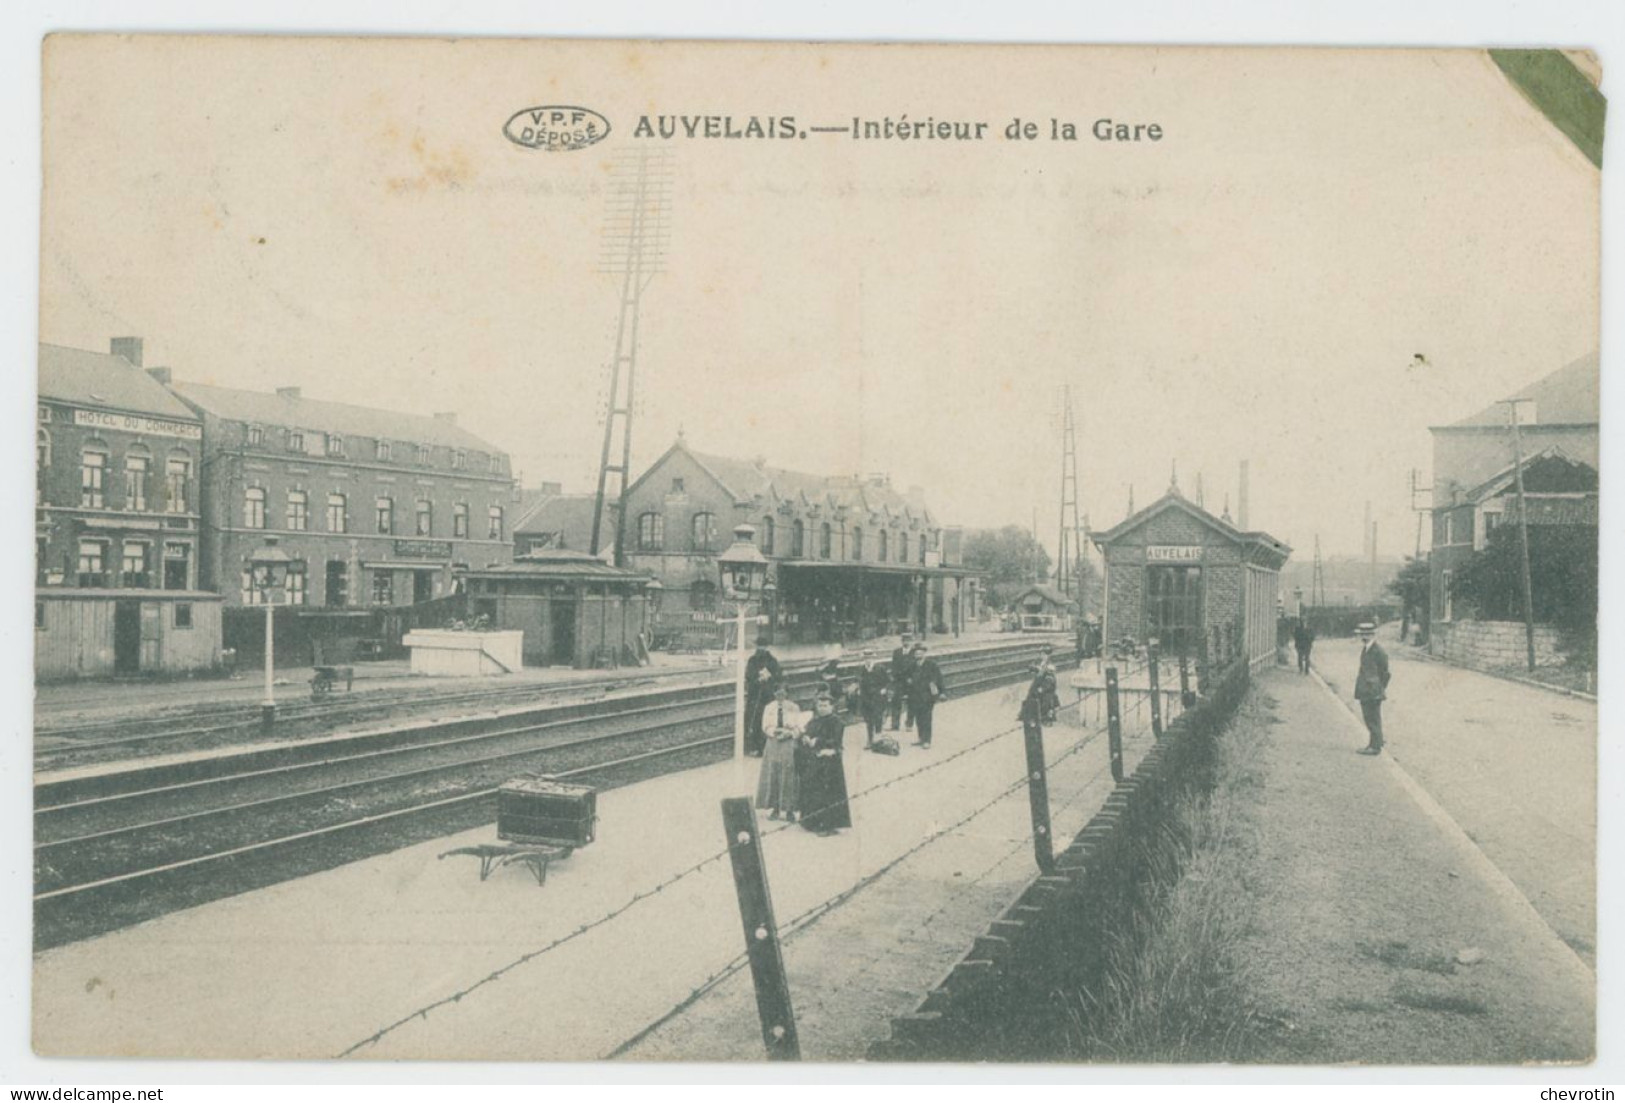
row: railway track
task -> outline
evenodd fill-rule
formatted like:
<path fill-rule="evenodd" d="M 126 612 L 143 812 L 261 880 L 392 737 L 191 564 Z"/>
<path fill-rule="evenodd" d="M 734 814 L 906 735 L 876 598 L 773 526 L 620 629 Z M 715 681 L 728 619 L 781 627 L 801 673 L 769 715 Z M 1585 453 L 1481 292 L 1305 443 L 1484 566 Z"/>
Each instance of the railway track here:
<path fill-rule="evenodd" d="M 44 782 L 35 787 L 35 948 L 43 949 L 171 911 L 492 821 L 496 787 L 515 774 L 537 771 L 609 788 L 721 760 L 732 750 L 732 683 L 710 683 L 426 724 L 370 735 L 344 736 Z M 968 650 L 939 658 L 952 694 L 961 697 L 1023 678 L 1037 647 Z M 792 691 L 811 689 L 806 672 L 791 672 Z"/>

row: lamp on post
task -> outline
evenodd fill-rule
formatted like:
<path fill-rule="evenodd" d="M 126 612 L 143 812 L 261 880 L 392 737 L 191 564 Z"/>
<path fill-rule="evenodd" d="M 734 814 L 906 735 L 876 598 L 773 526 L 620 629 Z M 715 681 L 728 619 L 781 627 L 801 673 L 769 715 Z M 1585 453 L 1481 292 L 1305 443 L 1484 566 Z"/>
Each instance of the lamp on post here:
<path fill-rule="evenodd" d="M 277 546 L 276 537 L 267 537 L 265 544 L 249 557 L 253 585 L 265 610 L 264 649 L 264 697 L 261 708 L 262 726 L 268 729 L 274 725 L 276 711 L 273 686 L 274 672 L 274 641 L 273 598 L 279 588 L 284 590 L 290 565 L 293 561 L 286 551 Z"/>
<path fill-rule="evenodd" d="M 746 614 L 756 596 L 766 594 L 765 585 L 768 562 L 754 543 L 755 529 L 746 522 L 734 527 L 734 543 L 717 557 L 722 592 L 726 599 L 735 603 L 737 660 L 734 747 L 734 757 L 743 778 L 745 720 Z"/>

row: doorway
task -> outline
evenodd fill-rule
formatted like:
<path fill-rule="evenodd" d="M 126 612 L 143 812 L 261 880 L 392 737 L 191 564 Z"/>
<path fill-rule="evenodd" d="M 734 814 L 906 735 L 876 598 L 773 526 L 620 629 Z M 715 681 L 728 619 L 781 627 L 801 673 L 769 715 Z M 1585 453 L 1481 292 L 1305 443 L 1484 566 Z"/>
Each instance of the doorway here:
<path fill-rule="evenodd" d="M 576 624 L 577 604 L 572 602 L 551 602 L 550 614 L 551 626 L 551 642 L 548 659 L 550 665 L 574 666 L 576 652 Z"/>
<path fill-rule="evenodd" d="M 434 572 L 430 570 L 414 570 L 412 574 L 413 578 L 413 591 L 412 600 L 413 604 L 420 604 L 432 600 Z"/>
<path fill-rule="evenodd" d="M 119 600 L 114 603 L 114 674 L 134 674 L 140 671 L 141 633 L 141 613 L 140 602 L 135 600 Z"/>

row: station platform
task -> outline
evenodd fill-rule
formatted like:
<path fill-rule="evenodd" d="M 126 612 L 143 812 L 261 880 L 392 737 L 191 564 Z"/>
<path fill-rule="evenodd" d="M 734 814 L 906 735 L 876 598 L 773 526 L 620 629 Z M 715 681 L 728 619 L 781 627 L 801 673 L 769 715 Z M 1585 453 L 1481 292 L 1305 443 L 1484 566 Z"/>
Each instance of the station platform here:
<path fill-rule="evenodd" d="M 433 678 L 411 675 L 406 659 L 354 663 L 354 688 L 329 699 L 336 704 L 365 697 L 380 702 L 490 687 L 504 689 L 534 684 L 540 692 L 599 687 L 618 683 L 705 676 L 734 670 L 736 652 L 683 654 L 655 652 L 649 666 L 603 670 L 581 670 L 568 667 L 528 667 L 506 675 L 478 678 Z M 98 681 L 53 684 L 35 687 L 35 720 L 55 726 L 95 723 L 112 719 L 146 718 L 235 704 L 249 707 L 264 698 L 263 676 L 259 670 L 243 670 L 231 678 Z M 927 645 L 938 651 L 997 644 L 1031 642 L 1035 635 L 978 628 L 961 634 L 928 636 Z M 844 662 L 855 662 L 859 649 L 825 644 L 769 645 L 782 664 L 811 663 L 837 653 Z M 274 675 L 277 699 L 288 703 L 309 702 L 313 667 L 278 667 Z M 885 660 L 899 644 L 898 636 L 868 642 Z"/>
<path fill-rule="evenodd" d="M 497 870 L 482 884 L 473 858 L 438 856 L 452 848 L 496 841 L 493 825 L 198 907 L 35 956 L 35 1050 L 46 1056 L 550 1060 L 762 1059 L 760 1037 L 741 956 L 744 946 L 718 801 L 754 787 L 757 759 L 743 773 L 728 762 L 602 793 L 597 841 L 553 866 L 543 887 L 521 866 Z M 775 911 L 781 927 L 804 1055 L 812 1059 L 855 1060 L 928 990 L 1035 875 L 1018 710 L 1021 686 L 946 701 L 938 710 L 934 748 L 909 746 L 896 759 L 864 753 L 861 725 L 847 729 L 845 763 L 855 828 L 828 839 L 762 819 Z M 1056 838 L 1070 838 L 1111 789 L 1106 740 L 1099 727 L 1078 728 L 1067 717 L 1045 733 Z M 1152 742 L 1144 718 L 1129 718 L 1124 753 L 1130 770 Z"/>

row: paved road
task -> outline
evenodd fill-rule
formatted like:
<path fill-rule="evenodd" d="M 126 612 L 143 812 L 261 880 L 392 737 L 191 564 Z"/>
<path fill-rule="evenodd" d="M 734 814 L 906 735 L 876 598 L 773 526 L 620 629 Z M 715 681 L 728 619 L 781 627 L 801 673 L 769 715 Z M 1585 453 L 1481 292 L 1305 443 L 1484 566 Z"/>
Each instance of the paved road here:
<path fill-rule="evenodd" d="M 1383 714 L 1389 752 L 1453 818 L 1527 898 L 1557 933 L 1594 969 L 1596 928 L 1597 706 L 1591 702 L 1422 658 L 1412 649 L 1385 638 L 1393 676 Z M 1358 642 L 1352 639 L 1317 642 L 1313 665 L 1339 696 L 1352 705 L 1352 688 L 1358 665 Z M 1350 729 L 1351 752 L 1359 737 Z"/>

